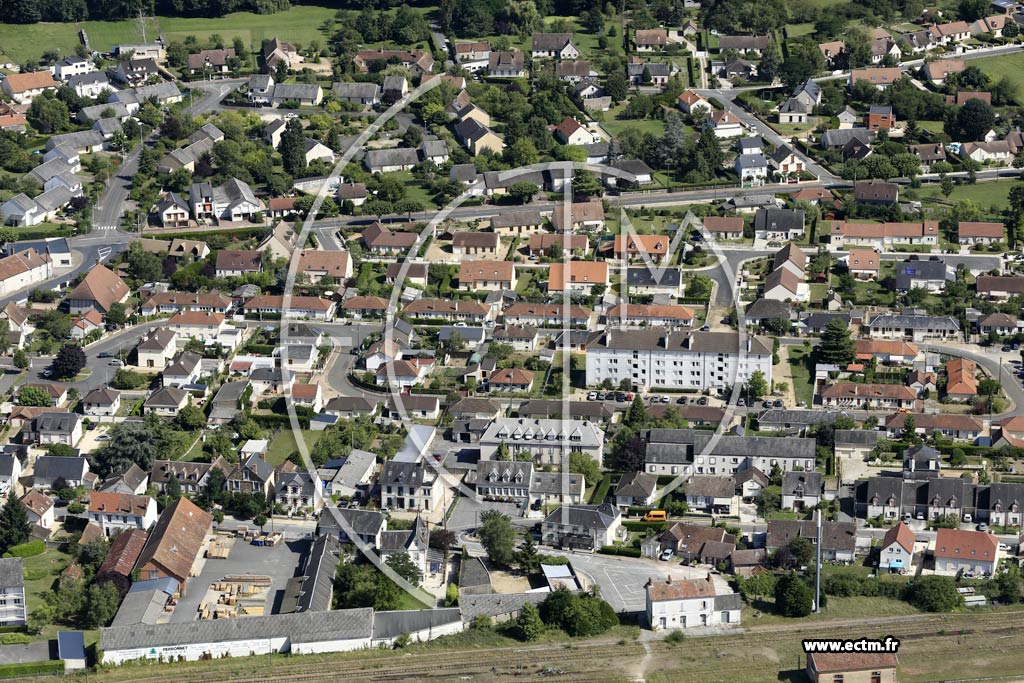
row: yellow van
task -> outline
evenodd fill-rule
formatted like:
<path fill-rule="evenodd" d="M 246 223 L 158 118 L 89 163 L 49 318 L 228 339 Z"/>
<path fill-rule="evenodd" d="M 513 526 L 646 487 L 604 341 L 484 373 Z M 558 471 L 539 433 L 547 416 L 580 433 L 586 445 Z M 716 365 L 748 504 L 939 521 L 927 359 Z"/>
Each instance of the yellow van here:
<path fill-rule="evenodd" d="M 643 520 L 647 522 L 658 522 L 667 520 L 667 513 L 663 510 L 650 510 L 644 515 Z"/>

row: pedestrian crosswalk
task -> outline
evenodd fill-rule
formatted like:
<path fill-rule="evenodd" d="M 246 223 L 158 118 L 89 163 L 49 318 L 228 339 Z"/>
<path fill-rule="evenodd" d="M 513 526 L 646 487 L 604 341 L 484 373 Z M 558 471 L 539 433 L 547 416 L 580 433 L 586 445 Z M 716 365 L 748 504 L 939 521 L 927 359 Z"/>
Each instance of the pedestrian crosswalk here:
<path fill-rule="evenodd" d="M 117 230 L 118 226 L 114 224 L 104 224 L 100 225 L 94 225 L 92 229 L 106 231 L 113 230 Z"/>

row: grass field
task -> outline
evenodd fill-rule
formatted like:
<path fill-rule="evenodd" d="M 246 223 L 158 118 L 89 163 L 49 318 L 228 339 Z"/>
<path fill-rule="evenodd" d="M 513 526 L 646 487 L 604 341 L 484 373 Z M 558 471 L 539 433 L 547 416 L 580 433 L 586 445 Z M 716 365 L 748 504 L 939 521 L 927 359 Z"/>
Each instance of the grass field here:
<path fill-rule="evenodd" d="M 235 37 L 241 37 L 252 49 L 258 49 L 263 39 L 278 36 L 303 48 L 315 39 L 324 44 L 326 37 L 320 29 L 323 22 L 333 17 L 336 10 L 326 7 L 294 6 L 287 11 L 264 15 L 245 12 L 229 14 L 219 18 L 182 18 L 156 17 L 147 31 L 147 40 L 162 32 L 168 42 L 179 41 L 193 34 L 202 43 L 211 35 L 218 34 L 229 44 Z M 40 23 L 28 25 L 0 24 L 0 52 L 6 61 L 21 63 L 39 58 L 45 49 L 59 49 L 62 55 L 73 54 L 78 42 L 76 25 L 71 23 L 63 24 Z M 115 44 L 142 41 L 136 21 L 103 22 L 87 21 L 79 24 L 86 31 L 93 49 L 107 52 Z"/>
<path fill-rule="evenodd" d="M 272 439 L 268 449 L 267 460 L 270 464 L 277 466 L 283 462 L 294 452 L 298 450 L 294 432 L 289 429 L 282 429 Z M 308 448 L 312 449 L 325 432 L 303 431 L 303 438 Z"/>
<path fill-rule="evenodd" d="M 1006 179 L 990 181 L 980 181 L 973 185 L 965 184 L 956 186 L 948 198 L 944 198 L 941 193 L 941 189 L 937 184 L 924 186 L 917 192 L 922 201 L 935 200 L 945 200 L 951 204 L 961 200 L 969 199 L 975 201 L 984 211 L 994 206 L 1000 209 L 1008 207 L 1007 199 L 1010 188 L 1016 185 L 1018 181 Z"/>
<path fill-rule="evenodd" d="M 832 619 L 869 618 L 915 614 L 920 612 L 906 602 L 883 597 L 851 597 L 847 598 L 829 597 L 825 606 L 821 612 L 812 614 L 804 620 L 808 622 L 818 622 Z M 757 608 L 748 605 L 743 608 L 742 621 L 746 624 L 758 626 L 787 623 L 792 623 L 792 619 L 772 613 L 773 600 L 756 601 Z M 759 611 L 761 616 L 755 616 Z"/>
<path fill-rule="evenodd" d="M 1019 104 L 1024 96 L 1024 53 L 1015 53 L 1004 55 L 994 56 L 971 61 L 971 66 L 977 66 L 994 80 L 998 80 L 1005 76 L 1016 86 L 1017 92 L 1016 99 Z"/>
<path fill-rule="evenodd" d="M 624 102 L 604 113 L 603 124 L 610 134 L 617 137 L 626 129 L 633 129 L 643 133 L 651 133 L 658 136 L 664 135 L 664 121 L 657 119 L 619 119 L 615 117 L 626 108 L 628 102 Z"/>

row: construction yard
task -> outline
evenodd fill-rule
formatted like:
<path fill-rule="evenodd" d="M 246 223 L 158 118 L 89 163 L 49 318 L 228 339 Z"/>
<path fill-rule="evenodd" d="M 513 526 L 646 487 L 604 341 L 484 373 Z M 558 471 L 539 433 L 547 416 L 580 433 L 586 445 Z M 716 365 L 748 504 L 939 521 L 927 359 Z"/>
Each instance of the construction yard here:
<path fill-rule="evenodd" d="M 277 534 L 261 534 L 256 529 L 236 535 L 222 533 L 212 542 L 201 573 L 188 581 L 185 596 L 181 598 L 171 617 L 171 621 L 177 623 L 193 621 L 197 619 L 230 618 L 246 615 L 251 616 L 278 613 L 289 580 L 293 577 L 310 545 L 310 540 L 284 538 Z"/>

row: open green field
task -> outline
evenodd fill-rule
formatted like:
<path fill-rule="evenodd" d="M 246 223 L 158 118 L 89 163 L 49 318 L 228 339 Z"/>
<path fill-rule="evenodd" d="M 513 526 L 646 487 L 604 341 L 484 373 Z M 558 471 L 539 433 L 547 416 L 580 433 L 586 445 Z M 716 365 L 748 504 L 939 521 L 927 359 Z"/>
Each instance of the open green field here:
<path fill-rule="evenodd" d="M 938 184 L 924 186 L 917 192 L 922 201 L 935 200 L 945 200 L 951 204 L 961 200 L 969 199 L 976 202 L 983 210 L 987 210 L 994 205 L 1000 209 L 1008 207 L 1007 197 L 1010 189 L 1019 182 L 1011 179 L 1002 179 L 990 181 L 980 181 L 973 185 L 967 184 L 957 185 L 948 198 L 943 198 Z"/>
<path fill-rule="evenodd" d="M 251 48 L 258 49 L 262 40 L 276 35 L 301 47 L 315 40 L 325 43 L 325 36 L 320 29 L 323 22 L 333 17 L 336 10 L 326 7 L 294 6 L 287 11 L 264 15 L 245 12 L 229 14 L 219 18 L 182 18 L 158 17 L 152 21 L 147 33 L 147 39 L 151 40 L 161 32 L 169 42 L 180 41 L 189 35 L 195 35 L 201 43 L 211 35 L 219 33 L 228 44 L 236 37 L 242 38 Z M 38 59 L 44 50 L 59 49 L 62 55 L 73 54 L 78 42 L 76 24 L 39 23 L 28 25 L 0 24 L 0 53 L 5 61 L 20 63 Z M 142 38 L 135 20 L 113 22 L 86 21 L 79 24 L 86 31 L 93 49 L 106 52 L 115 44 L 140 42 Z"/>
<path fill-rule="evenodd" d="M 982 71 L 997 81 L 1006 75 L 1017 88 L 1017 102 L 1021 102 L 1024 95 L 1024 53 L 1013 53 L 1009 54 L 984 58 L 971 61 L 971 65 L 979 67 Z"/>
<path fill-rule="evenodd" d="M 613 107 L 604 113 L 602 124 L 610 134 L 617 137 L 626 129 L 632 129 L 644 133 L 650 133 L 656 136 L 664 135 L 664 122 L 659 119 L 617 119 L 617 115 L 625 109 L 628 103 L 624 101 L 617 106 Z"/>
<path fill-rule="evenodd" d="M 294 432 L 289 429 L 281 429 L 272 439 L 268 449 L 267 457 L 267 461 L 275 467 L 283 462 L 294 452 L 298 450 Z M 303 431 L 303 438 L 308 448 L 312 449 L 325 432 Z"/>

